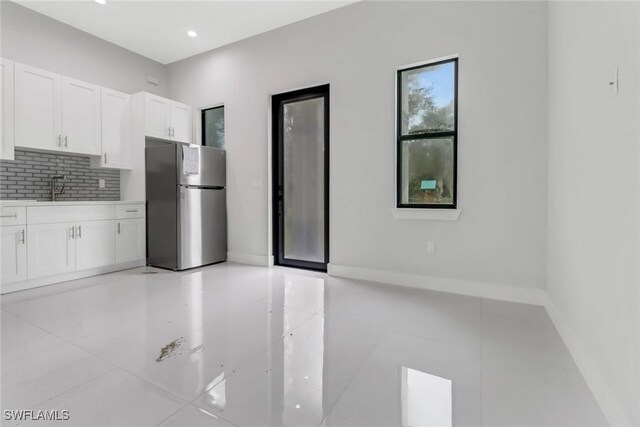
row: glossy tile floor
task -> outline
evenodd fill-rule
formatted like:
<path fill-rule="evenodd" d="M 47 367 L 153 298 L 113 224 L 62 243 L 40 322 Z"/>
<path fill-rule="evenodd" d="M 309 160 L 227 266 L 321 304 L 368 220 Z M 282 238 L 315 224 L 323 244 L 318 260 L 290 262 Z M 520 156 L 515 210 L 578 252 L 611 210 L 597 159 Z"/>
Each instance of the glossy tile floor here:
<path fill-rule="evenodd" d="M 179 274 L 143 268 L 6 295 L 2 299 L 2 409 L 69 410 L 70 419 L 52 424 L 70 426 L 114 425 L 119 426 L 262 426 L 271 425 L 304 426 L 604 426 L 606 421 L 543 308 L 336 278 L 300 270 L 253 267 L 227 263 Z M 2 425 L 30 425 L 26 422 L 5 421 Z M 40 421 L 32 425 L 49 425 Z"/>

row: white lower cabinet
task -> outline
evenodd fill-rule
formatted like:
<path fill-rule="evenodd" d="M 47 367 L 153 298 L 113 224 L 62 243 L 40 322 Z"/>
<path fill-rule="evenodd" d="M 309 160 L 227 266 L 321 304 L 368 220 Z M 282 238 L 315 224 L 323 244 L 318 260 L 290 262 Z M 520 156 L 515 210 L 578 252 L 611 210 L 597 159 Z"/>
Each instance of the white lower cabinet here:
<path fill-rule="evenodd" d="M 94 221 L 80 222 L 76 224 L 76 233 L 75 237 L 76 251 L 76 269 L 81 270 L 102 267 L 115 264 L 116 260 L 116 236 L 114 232 L 115 221 L 109 220 L 107 221 Z"/>
<path fill-rule="evenodd" d="M 55 224 L 45 224 L 29 225 L 28 230 L 27 242 L 28 248 L 28 278 L 32 279 L 72 272 L 76 270 L 76 262 L 75 227 L 75 223 L 57 223 Z"/>
<path fill-rule="evenodd" d="M 90 204 L 83 202 L 28 203 L 24 206 L 0 203 L 0 254 L 1 292 L 5 293 L 144 265 L 146 258 L 146 233 L 145 204 L 140 202 Z"/>
<path fill-rule="evenodd" d="M 20 226 L 10 226 L 0 227 L 1 279 L 1 283 L 4 284 L 27 280 L 27 262 L 26 229 L 25 225 Z"/>
<path fill-rule="evenodd" d="M 144 259 L 146 258 L 146 223 L 145 218 L 138 218 L 134 219 L 122 219 L 117 221 L 116 228 L 116 263 L 122 263 Z"/>

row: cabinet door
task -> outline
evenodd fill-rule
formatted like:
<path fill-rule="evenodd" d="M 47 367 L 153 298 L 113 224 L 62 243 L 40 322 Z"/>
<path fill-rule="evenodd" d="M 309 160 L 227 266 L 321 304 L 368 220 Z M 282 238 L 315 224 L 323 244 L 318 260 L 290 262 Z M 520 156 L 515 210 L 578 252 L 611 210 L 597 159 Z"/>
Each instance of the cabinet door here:
<path fill-rule="evenodd" d="M 76 247 L 74 238 L 75 234 L 75 226 L 71 223 L 61 223 L 59 224 L 45 224 L 29 225 L 27 238 L 28 270 L 28 278 L 32 279 L 66 273 L 75 271 L 75 263 Z"/>
<path fill-rule="evenodd" d="M 145 218 L 138 218 L 136 219 L 130 219 L 118 220 L 116 227 L 116 263 L 121 263 L 146 259 L 146 223 Z"/>
<path fill-rule="evenodd" d="M 131 100 L 129 95 L 102 87 L 102 94 L 101 98 L 102 108 L 102 121 L 101 125 L 102 131 L 102 166 L 124 169 L 131 169 L 131 141 L 132 137 L 131 132 L 132 121 Z"/>
<path fill-rule="evenodd" d="M 52 150 L 61 148 L 61 76 L 57 74 L 20 64 L 15 62 L 14 69 L 15 138 L 15 146 Z"/>
<path fill-rule="evenodd" d="M 171 101 L 164 98 L 149 94 L 145 94 L 145 135 L 147 136 L 164 139 L 170 139 L 170 119 Z"/>
<path fill-rule="evenodd" d="M 192 110 L 190 106 L 172 101 L 171 104 L 171 117 L 172 139 L 179 142 L 187 143 L 191 143 L 192 125 Z"/>
<path fill-rule="evenodd" d="M 70 152 L 84 154 L 101 155 L 100 102 L 100 87 L 95 85 L 72 79 L 63 76 L 62 81 L 62 121 L 63 149 Z"/>
<path fill-rule="evenodd" d="M 111 265 L 115 263 L 115 237 L 114 227 L 115 221 L 109 220 L 107 221 L 94 221 L 80 222 L 76 224 L 76 269 L 77 271 Z"/>
<path fill-rule="evenodd" d="M 0 159 L 14 160 L 14 65 L 12 61 L 6 60 L 0 58 Z"/>
<path fill-rule="evenodd" d="M 11 226 L 7 227 L 0 227 L 1 255 L 1 284 L 6 284 L 26 280 L 27 276 L 26 226 Z"/>

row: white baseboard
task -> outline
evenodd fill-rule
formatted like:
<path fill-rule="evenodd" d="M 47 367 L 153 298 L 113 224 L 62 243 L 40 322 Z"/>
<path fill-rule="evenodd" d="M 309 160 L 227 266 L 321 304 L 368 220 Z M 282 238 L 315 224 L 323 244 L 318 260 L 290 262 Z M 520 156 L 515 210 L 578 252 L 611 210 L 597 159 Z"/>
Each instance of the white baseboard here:
<path fill-rule="evenodd" d="M 611 426 L 632 426 L 631 422 L 611 390 L 597 366 L 584 348 L 581 338 L 577 335 L 553 302 L 546 290 L 542 289 L 521 288 L 461 280 L 409 274 L 332 264 L 328 264 L 328 275 L 423 289 L 439 291 L 505 301 L 543 306 L 546 310 L 591 391 Z"/>
<path fill-rule="evenodd" d="M 601 375 L 600 371 L 585 349 L 581 339 L 575 332 L 563 315 L 553 302 L 548 294 L 546 294 L 544 305 L 548 314 L 556 328 L 560 336 L 567 347 L 573 359 L 608 421 L 611 426 L 632 426 L 631 420 L 627 416 L 605 380 L 605 376 Z"/>
<path fill-rule="evenodd" d="M 2 284 L 1 294 L 3 294 L 25 290 L 38 287 L 50 285 L 58 283 L 110 273 L 146 265 L 146 260 L 141 260 L 85 270 L 64 274 L 39 278 L 25 281 L 6 284 Z"/>
<path fill-rule="evenodd" d="M 239 253 L 227 252 L 227 261 L 243 264 L 262 266 L 270 267 L 274 265 L 273 256 L 258 255 L 252 254 Z"/>
<path fill-rule="evenodd" d="M 351 278 L 402 286 L 453 293 L 457 294 L 536 305 L 544 305 L 546 292 L 542 289 L 522 288 L 462 280 L 393 272 L 332 264 L 328 264 L 328 275 Z"/>

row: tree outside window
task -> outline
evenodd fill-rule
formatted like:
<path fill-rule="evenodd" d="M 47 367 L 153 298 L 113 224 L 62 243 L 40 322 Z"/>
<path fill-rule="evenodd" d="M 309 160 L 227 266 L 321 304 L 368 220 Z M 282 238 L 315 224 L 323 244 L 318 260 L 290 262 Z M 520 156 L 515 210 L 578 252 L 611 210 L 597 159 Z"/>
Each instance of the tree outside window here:
<path fill-rule="evenodd" d="M 224 106 L 216 107 L 202 110 L 202 145 L 221 149 L 225 149 L 225 133 L 224 110 Z"/>

